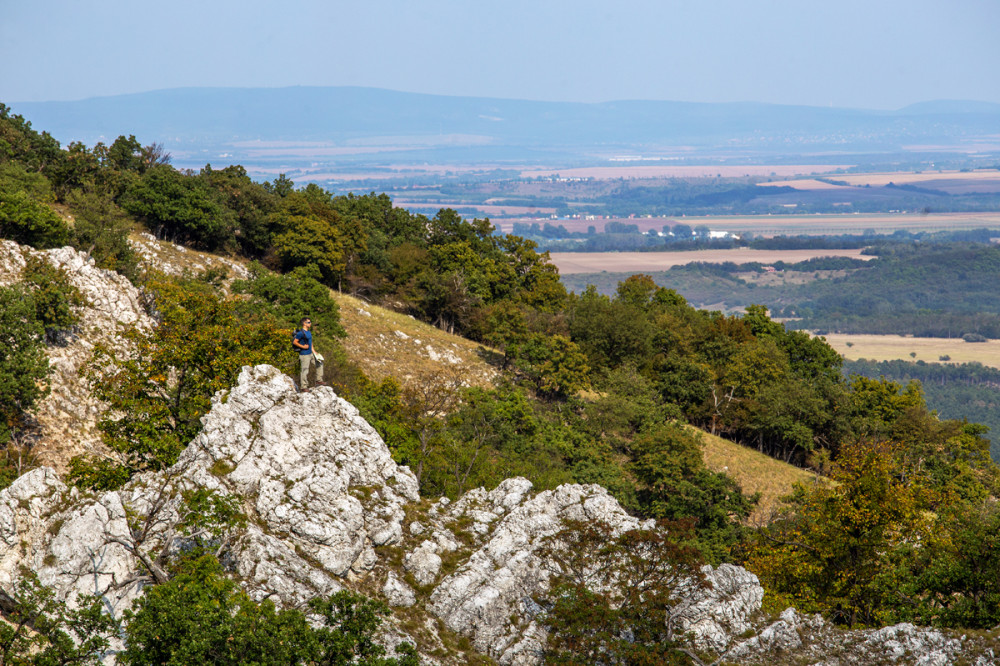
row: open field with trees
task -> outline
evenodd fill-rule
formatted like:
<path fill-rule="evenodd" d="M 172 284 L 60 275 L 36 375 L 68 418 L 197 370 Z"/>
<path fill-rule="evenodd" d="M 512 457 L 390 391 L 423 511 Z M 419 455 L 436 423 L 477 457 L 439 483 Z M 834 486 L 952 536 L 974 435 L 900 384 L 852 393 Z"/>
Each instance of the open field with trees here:
<path fill-rule="evenodd" d="M 992 340 L 970 343 L 958 338 L 930 338 L 896 335 L 878 335 L 828 333 L 823 336 L 829 344 L 846 358 L 851 360 L 868 359 L 879 361 L 899 360 L 906 361 L 923 361 L 929 363 L 979 363 L 989 367 L 1000 368 L 1000 340 Z"/>
<path fill-rule="evenodd" d="M 718 264 L 729 263 L 743 264 L 748 263 L 773 264 L 777 262 L 796 263 L 822 257 L 846 257 L 869 261 L 876 257 L 863 255 L 861 249 L 835 250 L 758 250 L 747 248 L 733 249 L 660 252 L 550 253 L 550 259 L 559 269 L 561 275 L 603 272 L 629 274 L 665 271 L 673 267 L 696 263 Z"/>
<path fill-rule="evenodd" d="M 588 220 L 583 218 L 548 220 L 553 224 L 566 226 L 567 231 L 585 233 L 591 225 L 600 230 L 613 223 L 636 225 L 639 232 L 660 231 L 664 225 L 674 226 L 680 223 L 693 227 L 703 225 L 714 231 L 727 231 L 734 234 L 752 234 L 756 236 L 816 236 L 850 234 L 859 236 L 869 232 L 888 235 L 901 230 L 916 232 L 921 231 L 931 232 L 988 228 L 1000 229 L 1000 212 L 971 212 L 967 213 L 893 213 L 785 215 L 711 215 L 692 217 L 666 216 L 634 217 L 604 217 L 600 219 Z M 506 232 L 512 231 L 514 223 L 532 223 L 540 221 L 534 217 L 496 219 L 497 227 Z"/>

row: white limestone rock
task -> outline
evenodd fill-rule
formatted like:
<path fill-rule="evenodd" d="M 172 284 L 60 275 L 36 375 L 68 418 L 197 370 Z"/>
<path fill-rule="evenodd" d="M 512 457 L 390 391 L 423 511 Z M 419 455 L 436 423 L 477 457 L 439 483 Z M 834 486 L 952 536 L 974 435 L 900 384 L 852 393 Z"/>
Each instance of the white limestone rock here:
<path fill-rule="evenodd" d="M 434 583 L 443 562 L 441 557 L 437 554 L 437 543 L 432 540 L 426 540 L 416 549 L 405 556 L 404 563 L 404 568 L 413 575 L 419 585 L 424 586 Z"/>
<path fill-rule="evenodd" d="M 495 658 L 502 664 L 536 663 L 546 634 L 530 619 L 540 610 L 531 599 L 533 595 L 547 592 L 552 570 L 536 553 L 546 539 L 563 529 L 565 520 L 598 521 L 611 525 L 615 531 L 637 528 L 640 522 L 627 515 L 620 505 L 599 486 L 568 485 L 527 498 L 531 483 L 523 479 L 509 479 L 489 493 L 479 490 L 468 493 L 446 510 L 450 516 L 469 515 L 481 526 L 496 523 L 482 547 L 475 551 L 464 565 L 437 585 L 431 596 L 430 610 L 450 628 L 471 637 L 476 649 Z M 511 617 L 524 618 L 524 627 L 510 623 Z"/>
<path fill-rule="evenodd" d="M 378 560 L 373 547 L 396 542 L 402 537 L 403 504 L 418 499 L 416 481 L 409 469 L 397 466 L 374 429 L 358 416 L 357 410 L 324 387 L 307 394 L 297 394 L 291 381 L 270 365 L 243 369 L 236 387 L 215 397 L 211 411 L 203 419 L 204 429 L 169 470 L 141 475 L 123 490 L 89 498 L 67 490 L 51 469 L 41 468 L 22 476 L 0 494 L 0 587 L 8 587 L 26 565 L 67 599 L 83 593 L 103 593 L 115 612 L 128 607 L 141 590 L 136 577 L 146 572 L 128 546 L 134 545 L 134 532 L 126 519 L 126 510 L 153 525 L 143 547 L 147 552 L 179 548 L 183 538 L 176 530 L 181 489 L 208 488 L 239 498 L 253 520 L 225 557 L 256 599 L 274 595 L 285 603 L 300 604 L 309 598 L 338 591 L 344 579 L 371 569 Z"/>
<path fill-rule="evenodd" d="M 683 593 L 687 600 L 683 613 L 679 620 L 683 631 L 693 634 L 700 648 L 722 652 L 727 649 L 735 636 L 739 636 L 753 628 L 753 622 L 760 611 L 765 591 L 756 576 L 745 569 L 728 564 L 723 564 L 715 570 L 710 566 L 702 567 L 710 586 Z"/>
<path fill-rule="evenodd" d="M 503 664 L 539 664 L 547 636 L 534 597 L 548 594 L 555 565 L 543 558 L 541 546 L 569 520 L 605 524 L 615 533 L 652 525 L 630 516 L 601 486 L 567 485 L 534 495 L 527 479 L 508 479 L 492 490 L 474 489 L 452 503 L 443 498 L 429 507 L 419 504 L 416 479 L 409 469 L 396 465 L 383 441 L 352 407 L 324 386 L 305 394 L 296 393 L 291 380 L 269 365 L 242 370 L 236 386 L 215 396 L 201 431 L 170 470 L 142 475 L 121 491 L 92 495 L 67 489 L 53 470 L 39 467 L 0 492 L 0 589 L 8 590 L 25 565 L 72 604 L 80 593 L 101 593 L 116 618 L 144 591 L 138 577 L 147 572 L 134 553 L 135 530 L 126 515 L 150 525 L 142 550 L 176 552 L 185 540 L 176 528 L 181 490 L 207 488 L 236 497 L 251 520 L 223 555 L 223 562 L 255 599 L 272 598 L 280 603 L 300 607 L 313 596 L 328 595 L 344 587 L 374 585 L 391 605 L 425 615 L 427 650 L 443 649 L 433 615 L 451 630 L 469 637 L 476 649 Z M 984 666 L 995 662 L 988 649 L 968 645 L 952 634 L 905 625 L 848 633 L 790 609 L 770 624 L 759 614 L 763 592 L 755 576 L 739 567 L 725 565 L 704 571 L 712 585 L 710 590 L 681 590 L 684 629 L 696 637 L 697 647 L 731 663 L 774 664 L 956 663 L 960 658 Z M 390 562 L 400 562 L 419 587 L 412 589 Z M 387 627 L 388 643 L 406 638 L 397 628 Z"/>
<path fill-rule="evenodd" d="M 391 606 L 402 607 L 408 607 L 413 606 L 416 602 L 416 597 L 414 591 L 404 582 L 399 579 L 393 572 L 389 572 L 385 583 L 382 588 L 382 594 Z"/>

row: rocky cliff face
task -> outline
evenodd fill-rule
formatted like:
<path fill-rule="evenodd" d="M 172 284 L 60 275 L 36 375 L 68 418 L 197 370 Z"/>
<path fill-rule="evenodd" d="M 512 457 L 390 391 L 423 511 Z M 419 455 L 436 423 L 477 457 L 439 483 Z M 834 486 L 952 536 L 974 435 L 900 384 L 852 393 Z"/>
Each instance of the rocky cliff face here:
<path fill-rule="evenodd" d="M 222 561 L 256 598 L 268 596 L 292 605 L 348 586 L 387 600 L 397 611 L 383 639 L 391 645 L 405 639 L 417 642 L 428 663 L 463 663 L 466 659 L 455 636 L 466 636 L 474 649 L 504 664 L 537 664 L 545 637 L 533 595 L 546 595 L 553 565 L 540 554 L 540 543 L 570 520 L 603 522 L 617 532 L 639 526 L 602 487 L 571 485 L 535 494 L 525 479 L 509 479 L 493 490 L 475 489 L 454 502 L 420 500 L 411 470 L 395 464 L 380 437 L 353 407 L 324 386 L 306 394 L 296 393 L 291 380 L 269 365 L 243 369 L 237 386 L 216 396 L 201 433 L 168 471 L 140 476 L 123 490 L 93 495 L 66 488 L 53 469 L 39 467 L 0 493 L 0 587 L 8 588 L 24 565 L 71 602 L 80 594 L 100 593 L 116 616 L 129 606 L 155 574 L 158 556 L 184 548 L 182 492 L 202 488 L 235 497 L 250 521 L 232 535 Z M 790 608 L 774 623 L 760 614 L 763 591 L 753 575 L 736 566 L 707 570 L 713 589 L 688 599 L 685 621 L 699 649 L 730 662 L 751 663 L 795 659 L 795 663 L 838 664 L 899 663 L 946 664 L 966 656 L 973 663 L 993 663 L 991 655 L 973 642 L 905 625 L 867 632 L 840 632 L 815 617 L 803 617 Z"/>
<path fill-rule="evenodd" d="M 55 266 L 65 270 L 71 283 L 82 293 L 89 305 L 79 309 L 80 323 L 76 331 L 64 339 L 63 344 L 48 347 L 48 355 L 52 372 L 49 378 L 51 392 L 37 405 L 38 441 L 35 451 L 42 463 L 63 472 L 72 456 L 100 449 L 100 436 L 95 427 L 103 407 L 91 395 L 86 382 L 79 373 L 90 358 L 96 343 L 115 343 L 118 326 L 134 324 L 148 326 L 153 324 L 142 308 L 139 292 L 127 279 L 115 272 L 96 268 L 88 256 L 68 247 L 39 252 L 10 241 L 0 241 L 0 284 L 6 285 L 19 281 L 25 265 L 24 253 L 38 254 Z"/>

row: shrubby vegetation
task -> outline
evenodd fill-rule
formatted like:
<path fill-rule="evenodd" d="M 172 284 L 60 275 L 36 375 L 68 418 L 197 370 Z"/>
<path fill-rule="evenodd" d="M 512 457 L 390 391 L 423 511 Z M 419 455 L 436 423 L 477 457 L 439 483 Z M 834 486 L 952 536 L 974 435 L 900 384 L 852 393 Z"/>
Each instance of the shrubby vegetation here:
<path fill-rule="evenodd" d="M 82 666 L 98 666 L 110 647 L 110 638 L 115 634 L 115 621 L 104 612 L 102 601 L 95 597 L 80 597 L 75 610 L 70 610 L 63 601 L 58 599 L 52 590 L 40 584 L 33 571 L 21 570 L 21 578 L 14 583 L 12 594 L 5 596 L 3 607 L 4 621 L 0 621 L 0 663 L 21 666 L 41 666 L 78 664 Z"/>
<path fill-rule="evenodd" d="M 32 409 L 48 393 L 49 364 L 44 351 L 46 343 L 55 344 L 78 323 L 76 308 L 84 303 L 83 297 L 69 282 L 65 271 L 56 268 L 43 259 L 25 254 L 26 264 L 21 281 L 10 286 L 0 286 L 0 456 L 0 490 L 10 484 L 18 475 L 34 466 L 32 430 Z"/>
<path fill-rule="evenodd" d="M 256 603 L 233 581 L 225 576 L 217 558 L 206 555 L 196 558 L 188 558 L 176 565 L 176 573 L 170 580 L 147 591 L 124 616 L 127 649 L 118 656 L 119 662 L 128 666 L 153 666 L 204 663 L 236 666 L 249 663 L 274 666 L 317 664 L 371 666 L 416 666 L 418 662 L 412 645 L 400 645 L 401 658 L 385 658 L 386 649 L 373 641 L 373 635 L 390 609 L 385 604 L 345 590 L 326 598 L 314 598 L 309 603 L 309 612 L 323 619 L 323 625 L 317 628 L 308 622 L 306 613 L 298 609 L 279 609 L 269 600 Z"/>
<path fill-rule="evenodd" d="M 200 418 L 208 411 L 213 394 L 234 384 L 242 366 L 263 363 L 282 365 L 281 355 L 290 356 L 290 330 L 282 331 L 278 319 L 252 302 L 218 295 L 207 284 L 186 280 L 149 282 L 146 289 L 153 296 L 152 311 L 158 323 L 149 331 L 135 325 L 122 333 L 123 344 L 117 347 L 97 346 L 90 374 L 94 395 L 110 405 L 99 425 L 105 443 L 117 456 L 112 459 L 75 459 L 69 478 L 88 486 L 101 489 L 117 488 L 138 472 L 168 468 L 200 429 Z"/>

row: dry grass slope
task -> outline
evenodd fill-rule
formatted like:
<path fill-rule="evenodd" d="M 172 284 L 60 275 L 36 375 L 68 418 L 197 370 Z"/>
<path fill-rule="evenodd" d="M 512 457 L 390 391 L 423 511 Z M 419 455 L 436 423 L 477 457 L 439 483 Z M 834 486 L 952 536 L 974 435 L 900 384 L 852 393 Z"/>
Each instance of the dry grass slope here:
<path fill-rule="evenodd" d="M 772 514 L 781 504 L 781 498 L 789 494 L 795 482 L 810 485 L 821 481 L 823 477 L 772 458 L 757 451 L 699 430 L 704 446 L 704 459 L 708 468 L 716 472 L 722 472 L 732 477 L 746 494 L 761 493 L 761 500 L 750 518 L 751 524 L 759 524 L 767 522 Z"/>
<path fill-rule="evenodd" d="M 349 359 L 358 364 L 366 374 L 375 379 L 393 377 L 403 384 L 449 381 L 453 378 L 461 379 L 466 385 L 489 386 L 497 375 L 496 370 L 485 360 L 492 351 L 479 344 L 419 321 L 410 316 L 377 306 L 344 294 L 333 293 L 341 309 L 341 322 L 348 334 L 343 344 Z"/>

